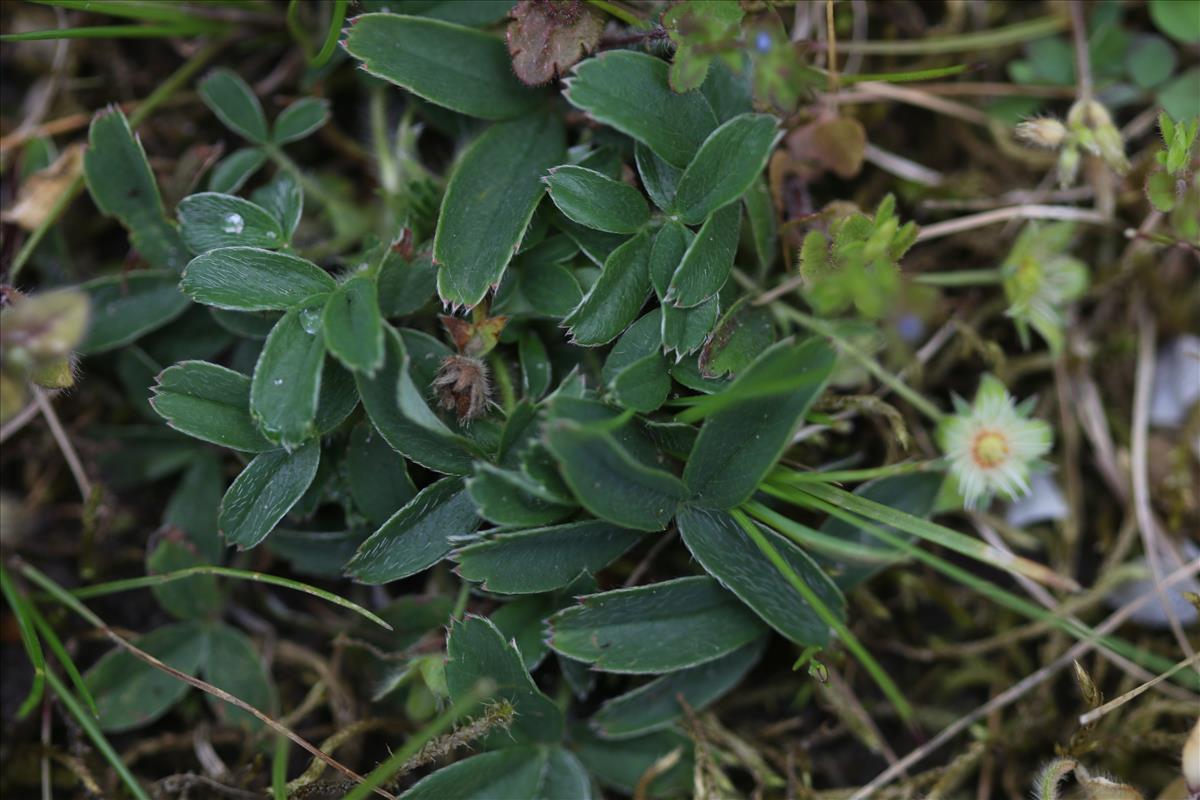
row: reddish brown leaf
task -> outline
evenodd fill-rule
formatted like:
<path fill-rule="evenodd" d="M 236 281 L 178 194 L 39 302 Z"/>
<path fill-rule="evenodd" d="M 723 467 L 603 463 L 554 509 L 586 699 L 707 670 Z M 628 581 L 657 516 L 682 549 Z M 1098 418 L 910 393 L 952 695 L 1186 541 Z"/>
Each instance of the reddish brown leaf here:
<path fill-rule="evenodd" d="M 582 0 L 521 0 L 511 12 L 512 20 L 507 29 L 508 49 L 513 61 L 514 72 L 521 81 L 532 86 L 541 85 L 564 73 L 598 44 L 604 25 L 602 18 L 591 10 Z"/>

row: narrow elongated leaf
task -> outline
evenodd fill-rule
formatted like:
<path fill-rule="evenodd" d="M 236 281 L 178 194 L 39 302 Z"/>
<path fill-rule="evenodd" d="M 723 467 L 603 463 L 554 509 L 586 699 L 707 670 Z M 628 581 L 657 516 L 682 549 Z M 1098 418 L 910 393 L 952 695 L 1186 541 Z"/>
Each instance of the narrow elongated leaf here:
<path fill-rule="evenodd" d="M 503 594 L 525 594 L 551 591 L 568 585 L 583 572 L 595 574 L 633 546 L 644 534 L 597 520 L 580 522 L 503 534 L 463 547 L 452 555 L 459 564 L 458 572 L 467 580 L 482 581 L 482 589 Z"/>
<path fill-rule="evenodd" d="M 134 135 L 124 114 L 119 109 L 111 108 L 96 116 L 89 129 L 89 146 L 84 155 L 84 173 L 90 193 L 101 212 L 117 218 L 130 233 L 132 246 L 154 267 L 179 271 L 187 263 L 187 250 L 174 225 L 166 218 L 158 188 L 140 142 Z"/>
<path fill-rule="evenodd" d="M 180 285 L 184 292 L 197 302 L 223 309 L 246 311 L 283 310 L 296 306 L 315 296 L 332 292 L 337 286 L 333 278 L 311 262 L 295 256 L 252 247 L 224 247 L 193 258 L 184 271 Z"/>
<path fill-rule="evenodd" d="M 393 449 L 415 462 L 435 471 L 447 474 L 466 475 L 472 471 L 475 453 L 469 442 L 461 437 L 436 433 L 408 416 L 400 407 L 397 390 L 406 362 L 405 347 L 399 334 L 388 325 L 385 329 L 385 358 L 383 364 L 372 377 L 362 373 L 355 373 L 355 381 L 365 409 L 375 427 Z"/>
<path fill-rule="evenodd" d="M 695 576 L 629 589 L 623 589 L 580 597 L 580 604 L 561 611 L 550 619 L 550 647 L 566 656 L 591 663 L 601 671 L 639 674 L 669 672 L 692 667 L 720 658 L 759 637 L 765 629 L 756 616 L 732 595 L 710 578 Z"/>
<path fill-rule="evenodd" d="M 228 543 L 242 549 L 253 547 L 263 540 L 296 503 L 308 488 L 316 475 L 320 459 L 320 442 L 313 440 L 291 453 L 281 450 L 270 451 L 256 456 L 235 480 L 223 497 L 218 517 L 220 530 Z"/>
<path fill-rule="evenodd" d="M 283 144 L 303 139 L 324 125 L 329 120 L 329 102 L 323 98 L 303 97 L 291 104 L 281 112 L 274 122 L 272 138 L 278 144 Z"/>
<path fill-rule="evenodd" d="M 648 147 L 638 141 L 635 146 L 635 162 L 644 188 L 659 209 L 664 210 L 672 208 L 678 182 L 683 171 L 659 157 Z"/>
<path fill-rule="evenodd" d="M 501 40 L 483 32 L 443 21 L 394 14 L 372 13 L 352 18 L 344 47 L 351 56 L 363 62 L 362 68 L 371 74 L 395 84 L 429 101 L 470 116 L 496 120 L 515 118 L 530 111 L 544 100 L 545 94 L 523 86 L 513 74 L 509 55 Z"/>
<path fill-rule="evenodd" d="M 119 647 L 107 653 L 85 676 L 86 684 L 96 703 L 101 729 L 110 732 L 120 732 L 139 728 L 160 718 L 188 691 L 188 684 L 143 662 Z M 193 620 L 163 626 L 133 641 L 136 645 L 170 666 L 189 675 L 194 675 L 208 656 L 207 641 L 200 624 Z"/>
<path fill-rule="evenodd" d="M 545 179 L 552 201 L 571 220 L 591 228 L 614 233 L 635 233 L 650 220 L 649 208 L 641 193 L 631 186 L 608 177 L 594 170 L 570 164 L 551 169 Z"/>
<path fill-rule="evenodd" d="M 465 619 L 451 622 L 447 644 L 446 681 L 452 700 L 457 700 L 471 693 L 481 679 L 490 679 L 497 684 L 492 699 L 505 699 L 512 703 L 516 716 L 509 732 L 500 734 L 507 742 L 514 738 L 519 742 L 557 742 L 562 736 L 563 719 L 561 711 L 534 683 L 516 647 L 508 642 L 493 622 L 485 618 L 469 615 Z"/>
<path fill-rule="evenodd" d="M 715 211 L 738 200 L 761 174 L 778 138 L 777 121 L 773 116 L 762 114 L 742 114 L 727 121 L 709 135 L 679 180 L 674 202 L 674 210 L 686 224 L 698 224 Z"/>
<path fill-rule="evenodd" d="M 662 346 L 668 352 L 675 351 L 680 357 L 696 351 L 705 343 L 716 322 L 720 307 L 718 295 L 713 295 L 699 305 L 689 308 L 681 308 L 668 304 L 662 307 Z"/>
<path fill-rule="evenodd" d="M 737 248 L 740 223 L 740 205 L 733 204 L 721 209 L 710 216 L 690 244 L 672 277 L 664 301 L 680 307 L 690 307 L 698 305 L 717 293 L 729 278 Z"/>
<path fill-rule="evenodd" d="M 680 696 L 692 711 L 699 712 L 735 687 L 758 661 L 765 647 L 767 636 L 757 640 L 713 661 L 687 669 L 669 673 L 634 690 L 606 701 L 591 718 L 591 725 L 605 738 L 625 738 L 641 735 L 667 727 L 684 714 L 684 707 L 680 702 Z"/>
<path fill-rule="evenodd" d="M 614 250 L 605 262 L 604 271 L 576 309 L 562 321 L 570 327 L 573 339 L 578 345 L 595 346 L 604 344 L 615 338 L 636 319 L 650 292 L 649 261 L 652 240 L 647 232 L 642 232 Z"/>
<path fill-rule="evenodd" d="M 743 201 L 753 243 L 761 274 L 765 274 L 774 262 L 777 252 L 777 216 L 770 190 L 765 178 L 760 175 L 743 195 Z"/>
<path fill-rule="evenodd" d="M 232 195 L 206 192 L 188 196 L 181 201 L 177 210 L 183 239 L 192 252 L 199 254 L 222 247 L 245 246 L 272 249 L 282 246 L 285 238 L 277 220 L 265 210 L 254 203 Z"/>
<path fill-rule="evenodd" d="M 472 499 L 483 518 L 497 525 L 515 527 L 527 527 L 552 523 L 571 515 L 578 508 L 572 504 L 560 504 L 550 495 L 542 490 L 539 484 L 520 472 L 502 469 L 486 463 L 477 463 L 474 475 L 467 480 L 466 484 Z"/>
<path fill-rule="evenodd" d="M 598 517 L 623 526 L 640 530 L 656 531 L 664 529 L 687 492 L 685 487 L 674 474 L 646 466 L 632 457 L 609 433 L 590 429 L 564 420 L 552 422 L 546 434 L 546 444 L 559 462 L 566 481 L 582 505 Z"/>
<path fill-rule="evenodd" d="M 545 188 L 540 179 L 549 168 L 565 160 L 565 133 L 558 117 L 547 114 L 535 114 L 492 126 L 467 149 L 454 169 L 442 203 L 434 244 L 434 259 L 438 266 L 438 291 L 444 302 L 474 307 L 492 286 L 497 284 L 520 241 Z"/>
<path fill-rule="evenodd" d="M 827 646 L 829 639 L 829 627 L 796 589 L 785 579 L 733 518 L 726 512 L 684 506 L 676 519 L 681 535 L 689 550 L 706 571 L 741 599 L 765 621 L 787 638 L 802 646 Z M 837 617 L 844 620 L 846 604 L 835 584 L 808 555 L 788 540 L 761 526 L 761 530 L 794 571 Z"/>
<path fill-rule="evenodd" d="M 247 452 L 263 452 L 277 447 L 261 435 L 249 411 L 251 381 L 249 377 L 221 366 L 201 361 L 186 361 L 168 368 L 158 375 L 150 402 L 155 411 L 165 419 L 170 427 L 201 440 Z"/>
<path fill-rule="evenodd" d="M 408 474 L 404 459 L 392 449 L 368 421 L 362 421 L 352 431 L 346 454 L 347 483 L 356 507 L 378 528 L 416 494 L 416 489 Z"/>
<path fill-rule="evenodd" d="M 80 286 L 88 294 L 91 310 L 88 320 L 88 332 L 79 349 L 83 354 L 96 354 L 127 344 L 173 321 L 185 312 L 189 305 L 187 297 L 179 291 L 177 273 L 155 270 L 128 273 L 97 278 Z"/>
<path fill-rule="evenodd" d="M 743 300 L 737 303 L 728 311 L 714 330 L 711 339 L 706 343 L 697 363 L 702 375 L 714 377 L 728 373 L 739 373 L 752 362 L 773 343 L 774 333 L 769 312 L 765 309 L 752 306 Z"/>
<path fill-rule="evenodd" d="M 660 407 L 667 397 L 671 383 L 661 351 L 661 310 L 655 309 L 630 326 L 613 347 L 603 367 L 602 377 L 612 394 L 613 399 L 623 407 L 648 412 Z"/>
<path fill-rule="evenodd" d="M 475 755 L 451 764 L 424 778 L 402 795 L 402 800 L 491 800 L 498 797 L 507 800 L 590 800 L 593 796 L 587 772 L 573 754 L 560 747 L 552 748 L 521 746 Z"/>
<path fill-rule="evenodd" d="M 269 138 L 267 124 L 260 101 L 246 82 L 232 70 L 218 67 L 199 83 L 199 92 L 204 102 L 227 127 L 257 144 L 266 144 Z"/>
<path fill-rule="evenodd" d="M 651 253 L 650 262 L 651 283 L 658 298 L 662 300 L 668 292 L 672 278 L 694 238 L 694 234 L 684 226 L 676 222 L 667 221 L 656 233 Z"/>
<path fill-rule="evenodd" d="M 298 445 L 314 435 L 325 353 L 324 343 L 319 330 L 313 332 L 310 318 L 316 316 L 316 311 L 292 309 L 281 318 L 268 337 L 255 368 L 250 390 L 250 411 L 264 435 L 288 448 Z"/>
<path fill-rule="evenodd" d="M 296 179 L 286 172 L 280 172 L 268 183 L 255 190 L 251 196 L 252 201 L 270 213 L 277 221 L 284 234 L 284 238 L 290 241 L 299 223 L 303 209 L 303 192 Z"/>
<path fill-rule="evenodd" d="M 208 191 L 231 194 L 236 192 L 266 163 L 267 155 L 262 149 L 254 147 L 238 149 L 224 158 L 215 166 L 209 176 Z"/>
<path fill-rule="evenodd" d="M 317 435 L 325 435 L 336 429 L 355 410 L 359 399 L 354 380 L 353 375 L 334 359 L 326 357 L 322 371 L 315 423 Z"/>
<path fill-rule="evenodd" d="M 566 99 L 573 105 L 587 112 L 594 118 L 640 141 L 669 163 L 681 168 L 687 166 L 707 136 L 717 125 L 716 119 L 705 97 L 698 90 L 679 94 L 673 92 L 668 83 L 668 65 L 661 59 L 627 50 L 613 50 L 581 62 L 567 81 Z"/>
<path fill-rule="evenodd" d="M 323 325 L 325 344 L 331 354 L 340 360 L 349 370 L 372 373 L 382 365 L 384 354 L 384 331 L 379 309 L 376 286 L 373 279 L 365 275 L 356 275 L 344 282 L 329 298 L 323 310 Z"/>
<path fill-rule="evenodd" d="M 258 710 L 268 714 L 275 713 L 276 692 L 258 649 L 248 637 L 236 629 L 218 622 L 206 631 L 208 643 L 208 659 L 202 671 L 207 681 L 244 701 Z M 251 714 L 210 695 L 206 695 L 207 701 L 222 722 L 254 731 L 263 728 L 263 723 Z"/>
<path fill-rule="evenodd" d="M 747 500 L 790 443 L 791 438 L 812 402 L 823 390 L 835 363 L 835 354 L 823 341 L 811 339 L 798 344 L 786 341 L 773 346 L 743 372 L 725 391 L 733 404 L 711 415 L 703 426 L 684 471 L 684 480 L 698 505 L 713 508 L 730 508 Z M 789 387 L 786 392 L 764 393 L 756 390 L 754 395 L 739 401 L 739 393 L 756 386 L 769 385 L 777 378 Z"/>
<path fill-rule="evenodd" d="M 842 591 L 849 591 L 883 568 L 889 560 L 906 558 L 905 554 L 880 542 L 867 532 L 831 515 L 821 526 L 820 532 L 844 543 L 859 548 L 865 557 L 858 561 L 841 553 L 826 556 L 814 549 L 814 557 L 832 577 Z M 942 473 L 918 473 L 888 477 L 860 486 L 854 494 L 896 510 L 922 518 L 927 517 L 932 510 L 944 478 Z M 880 525 L 886 530 L 898 536 L 904 536 L 892 526 Z"/>
<path fill-rule="evenodd" d="M 443 478 L 422 490 L 390 518 L 362 544 L 346 568 L 349 575 L 365 583 L 385 583 L 418 573 L 438 562 L 452 550 L 448 537 L 468 535 L 478 526 L 479 518 L 461 480 L 454 478 Z"/>

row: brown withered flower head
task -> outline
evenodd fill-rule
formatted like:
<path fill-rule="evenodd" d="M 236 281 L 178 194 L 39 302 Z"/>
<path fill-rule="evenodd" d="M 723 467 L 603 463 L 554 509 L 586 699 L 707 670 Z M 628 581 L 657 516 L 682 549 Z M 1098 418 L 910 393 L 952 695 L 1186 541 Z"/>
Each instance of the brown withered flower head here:
<path fill-rule="evenodd" d="M 471 356 L 456 354 L 444 358 L 432 383 L 442 408 L 455 411 L 460 422 L 466 424 L 482 416 L 491 404 L 491 388 L 488 368 L 482 360 Z"/>

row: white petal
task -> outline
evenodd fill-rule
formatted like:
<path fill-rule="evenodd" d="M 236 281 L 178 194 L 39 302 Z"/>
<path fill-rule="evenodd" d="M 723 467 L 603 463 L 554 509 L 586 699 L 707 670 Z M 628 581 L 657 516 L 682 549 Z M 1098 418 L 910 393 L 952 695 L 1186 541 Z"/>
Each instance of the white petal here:
<path fill-rule="evenodd" d="M 1006 521 L 1018 529 L 1040 522 L 1065 519 L 1069 510 L 1062 494 L 1054 479 L 1045 473 L 1034 475 L 1031 480 L 1031 490 L 1029 494 L 1011 504 L 1006 513 Z"/>

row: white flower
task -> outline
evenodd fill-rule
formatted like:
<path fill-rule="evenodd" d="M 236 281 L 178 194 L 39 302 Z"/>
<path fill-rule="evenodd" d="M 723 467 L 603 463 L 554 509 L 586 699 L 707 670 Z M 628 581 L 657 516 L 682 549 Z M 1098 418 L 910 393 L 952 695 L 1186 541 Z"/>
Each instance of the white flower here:
<path fill-rule="evenodd" d="M 1032 408 L 1029 401 L 1018 406 L 1000 381 L 993 376 L 984 375 L 973 403 L 968 405 L 958 397 L 954 398 L 957 413 L 944 419 L 938 430 L 939 443 L 948 460 L 967 509 L 986 505 L 996 493 L 1011 500 L 1029 493 L 1030 468 L 1051 449 L 1052 437 L 1051 426 L 1040 420 L 1032 420 L 1027 417 Z"/>

